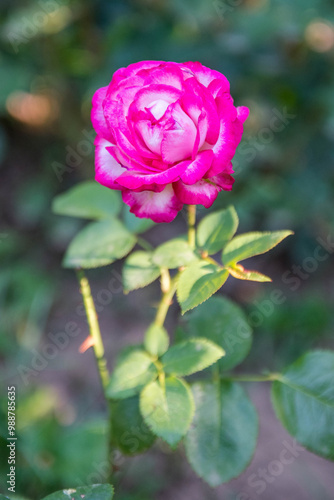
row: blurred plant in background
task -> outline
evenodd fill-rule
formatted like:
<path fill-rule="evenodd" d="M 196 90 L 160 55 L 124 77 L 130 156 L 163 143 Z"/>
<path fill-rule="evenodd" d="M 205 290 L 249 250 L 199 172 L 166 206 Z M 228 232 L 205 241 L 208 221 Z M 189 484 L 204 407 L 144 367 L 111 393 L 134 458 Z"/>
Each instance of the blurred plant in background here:
<path fill-rule="evenodd" d="M 227 287 L 229 295 L 246 307 L 249 321 L 255 330 L 254 350 L 248 362 L 251 369 L 264 357 L 269 369 L 276 369 L 293 360 L 308 347 L 333 347 L 332 332 L 333 273 L 334 147 L 334 9 L 331 0 L 213 0 L 113 0 L 85 1 L 65 0 L 13 1 L 3 0 L 1 6 L 0 66 L 1 70 L 0 101 L 1 216 L 0 239 L 1 272 L 0 279 L 1 320 L 0 353 L 3 379 L 19 386 L 20 475 L 17 490 L 29 498 L 36 498 L 71 483 L 86 484 L 89 475 L 95 472 L 94 483 L 103 480 L 104 444 L 101 414 L 93 415 L 96 400 L 83 398 L 82 355 L 77 353 L 86 328 L 75 285 L 68 272 L 59 270 L 62 253 L 81 224 L 77 219 L 57 217 L 51 214 L 51 198 L 79 182 L 93 177 L 93 142 L 90 121 L 91 98 L 95 89 L 107 83 L 116 69 L 138 60 L 153 59 L 181 61 L 196 60 L 225 74 L 231 82 L 237 104 L 249 106 L 251 113 L 245 127 L 245 137 L 235 159 L 236 181 L 233 192 L 220 196 L 212 209 L 235 205 L 242 221 L 241 230 L 293 228 L 296 235 L 283 252 L 276 251 L 276 260 L 261 259 L 263 268 L 274 280 L 265 290 L 255 284 L 233 283 Z M 105 292 L 105 272 L 97 271 L 91 278 L 103 323 L 113 326 L 109 343 L 119 347 L 138 334 L 121 317 L 128 305 L 122 300 L 117 268 L 110 271 L 110 286 Z M 166 487 L 166 471 L 179 481 L 177 466 L 155 452 L 146 461 L 134 460 L 119 498 L 142 499 L 153 498 Z M 139 329 L 149 313 L 143 312 L 134 291 L 130 315 L 136 315 Z M 140 479 L 149 475 L 152 460 L 161 464 L 157 474 L 144 482 Z M 82 446 L 82 462 L 72 469 L 74 448 L 78 451 Z M 91 430 L 86 442 L 82 440 L 80 428 L 88 425 Z M 166 226 L 150 238 L 163 239 L 170 229 Z M 4 433 L 6 421 L 1 415 L 0 436 Z M 52 344 L 54 348 L 42 354 L 46 344 Z M 33 371 L 18 373 L 19 365 Z M 97 396 L 102 414 L 104 401 Z M 97 387 L 98 380 L 92 377 L 91 386 Z M 185 223 L 180 215 L 179 226 Z"/>

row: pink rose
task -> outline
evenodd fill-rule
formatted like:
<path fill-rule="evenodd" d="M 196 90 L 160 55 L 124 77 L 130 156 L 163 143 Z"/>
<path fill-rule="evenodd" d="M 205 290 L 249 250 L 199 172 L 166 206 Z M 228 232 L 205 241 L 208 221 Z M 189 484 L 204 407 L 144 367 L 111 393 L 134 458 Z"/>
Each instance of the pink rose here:
<path fill-rule="evenodd" d="M 231 161 L 242 136 L 244 122 L 249 114 L 246 107 L 235 107 L 230 92 L 229 83 L 225 76 L 196 62 L 178 63 L 158 61 L 142 61 L 116 71 L 109 86 L 98 89 L 93 98 L 92 122 L 97 134 L 95 142 L 96 150 L 96 179 L 99 183 L 112 189 L 121 190 L 124 201 L 138 217 L 147 217 L 156 222 L 171 222 L 185 204 L 201 204 L 209 208 L 221 190 L 231 190 L 234 181 Z"/>

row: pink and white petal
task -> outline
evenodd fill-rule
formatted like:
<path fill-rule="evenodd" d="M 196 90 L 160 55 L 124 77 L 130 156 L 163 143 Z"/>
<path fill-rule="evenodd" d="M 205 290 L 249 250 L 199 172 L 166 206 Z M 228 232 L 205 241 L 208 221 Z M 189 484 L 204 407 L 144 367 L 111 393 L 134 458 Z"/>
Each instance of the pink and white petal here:
<path fill-rule="evenodd" d="M 95 180 L 101 184 L 112 189 L 123 189 L 116 181 L 118 177 L 124 173 L 126 169 L 122 167 L 110 153 L 108 150 L 112 146 L 110 142 L 98 136 L 95 140 Z"/>
<path fill-rule="evenodd" d="M 190 78 L 184 82 L 185 97 L 183 95 L 183 105 L 188 113 L 192 116 L 196 113 L 196 108 L 200 110 L 202 117 L 205 116 L 207 133 L 205 139 L 208 143 L 213 144 L 217 141 L 219 130 L 219 119 L 217 105 L 211 93 L 195 78 Z M 198 119 L 201 114 L 197 114 Z M 196 120 L 194 124 L 197 124 Z"/>
<path fill-rule="evenodd" d="M 231 191 L 235 180 L 230 174 L 226 173 L 222 173 L 217 175 L 210 178 L 210 181 L 215 183 L 218 187 L 226 191 Z"/>
<path fill-rule="evenodd" d="M 161 125 L 157 122 L 152 124 L 151 120 L 140 120 L 135 124 L 135 128 L 139 135 L 139 136 L 147 147 L 152 153 L 156 153 L 155 155 L 151 155 L 157 160 L 157 155 L 161 156 L 161 144 L 163 137 L 163 131 Z"/>
<path fill-rule="evenodd" d="M 129 115 L 131 119 L 132 114 L 140 111 L 141 110 L 149 109 L 157 121 L 164 115 L 164 114 L 169 104 L 176 102 L 183 93 L 179 90 L 167 85 L 157 84 L 153 84 L 143 88 L 137 92 L 129 109 Z"/>
<path fill-rule="evenodd" d="M 116 181 L 124 187 L 132 190 L 140 188 L 152 184 L 165 185 L 169 184 L 178 180 L 188 166 L 183 162 L 176 165 L 158 173 L 152 174 L 144 174 L 139 171 L 133 171 L 133 170 L 124 172 Z"/>
<path fill-rule="evenodd" d="M 200 204 L 207 208 L 211 206 L 217 197 L 218 194 L 221 190 L 221 188 L 210 182 L 202 179 L 196 183 L 192 185 L 187 185 L 180 181 L 173 184 L 173 186 L 175 193 L 181 202 L 187 204 Z"/>
<path fill-rule="evenodd" d="M 236 108 L 237 110 L 237 116 L 239 121 L 241 121 L 241 123 L 244 123 L 248 117 L 249 115 L 249 108 L 248 108 L 245 106 L 240 106 Z"/>
<path fill-rule="evenodd" d="M 149 61 L 140 61 L 136 63 L 131 64 L 126 67 L 119 68 L 114 74 L 111 83 L 113 84 L 117 84 L 127 78 L 133 76 L 137 74 L 141 71 L 151 69 L 165 63 L 162 61 L 147 60 Z"/>
<path fill-rule="evenodd" d="M 230 168 L 230 163 L 236 151 L 236 149 L 240 142 L 243 131 L 243 124 L 237 119 L 232 122 L 228 120 L 221 120 L 221 126 L 218 141 L 213 147 L 214 157 L 211 168 L 208 173 L 208 177 L 225 172 Z"/>
<path fill-rule="evenodd" d="M 183 82 L 183 74 L 177 63 L 166 62 L 155 68 L 150 70 L 148 75 L 145 81 L 145 85 L 160 84 L 171 86 L 180 90 L 182 90 Z"/>
<path fill-rule="evenodd" d="M 167 185 L 162 192 L 157 192 L 149 191 L 135 192 L 126 190 L 122 192 L 123 201 L 130 206 L 130 211 L 140 218 L 149 218 L 158 223 L 165 222 L 171 222 L 176 217 L 177 213 L 181 210 L 183 205 L 176 196 L 171 185 Z"/>
<path fill-rule="evenodd" d="M 203 151 L 198 153 L 194 161 L 190 162 L 189 163 L 185 171 L 181 176 L 181 179 L 185 184 L 190 185 L 194 184 L 204 177 L 206 173 L 209 169 L 211 165 L 214 155 L 212 150 Z"/>
<path fill-rule="evenodd" d="M 190 61 L 182 64 L 190 70 L 200 83 L 206 87 L 208 87 L 211 82 L 215 79 L 222 80 L 222 81 L 226 87 L 228 93 L 230 88 L 229 82 L 225 76 L 221 73 L 215 70 L 213 70 L 204 66 L 198 62 L 194 62 Z"/>
<path fill-rule="evenodd" d="M 141 172 L 142 175 L 145 175 L 160 172 L 162 169 L 158 169 L 152 165 L 147 165 L 143 166 L 143 164 L 139 163 L 130 156 L 126 155 L 118 146 L 114 146 L 109 148 L 108 149 L 118 163 L 124 167 L 125 167 L 126 171 L 130 171 Z"/>
<path fill-rule="evenodd" d="M 216 79 L 212 80 L 208 87 L 208 89 L 213 96 L 215 98 L 223 94 L 229 94 L 230 90 L 230 86 L 228 81 L 225 77 L 225 79 L 218 78 L 220 79 Z"/>
<path fill-rule="evenodd" d="M 161 154 L 163 161 L 170 164 L 184 160 L 191 157 L 192 155 L 197 135 L 197 128 L 192 120 L 182 109 L 179 102 L 170 105 L 166 114 L 166 122 L 163 126 L 163 138 L 161 142 Z"/>
<path fill-rule="evenodd" d="M 95 130 L 98 135 L 105 138 L 114 143 L 114 138 L 112 133 L 107 123 L 104 115 L 103 106 L 103 102 L 106 96 L 107 91 L 108 87 L 102 87 L 95 92 L 92 101 L 91 121 Z"/>

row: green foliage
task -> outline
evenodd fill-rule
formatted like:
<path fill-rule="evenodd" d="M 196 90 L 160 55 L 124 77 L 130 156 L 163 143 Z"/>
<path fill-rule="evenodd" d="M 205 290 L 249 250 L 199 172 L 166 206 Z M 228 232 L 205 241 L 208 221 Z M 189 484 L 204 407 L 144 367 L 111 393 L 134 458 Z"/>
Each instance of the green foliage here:
<path fill-rule="evenodd" d="M 258 424 L 255 408 L 239 385 L 234 383 L 217 381 L 213 383 L 209 382 L 198 382 L 192 385 L 192 391 L 194 396 L 196 408 L 194 419 L 185 439 L 186 453 L 189 461 L 196 473 L 206 481 L 210 486 L 215 487 L 239 475 L 246 467 L 250 461 L 255 450 L 257 438 Z"/>
<path fill-rule="evenodd" d="M 93 268 L 107 265 L 123 257 L 129 253 L 136 243 L 136 239 L 125 227 L 122 223 L 116 220 L 102 220 L 104 221 L 92 222 L 80 231 L 72 241 L 64 257 L 63 266 L 67 268 Z"/>
<path fill-rule="evenodd" d="M 157 371 L 150 356 L 145 351 L 138 349 L 131 349 L 121 356 L 111 376 L 107 390 L 107 395 L 112 399 L 120 399 L 127 398 L 140 392 L 140 391 L 146 384 L 155 379 L 157 375 Z"/>
<path fill-rule="evenodd" d="M 173 346 L 162 356 L 161 361 L 165 372 L 169 374 L 181 376 L 189 375 L 202 370 L 213 364 L 219 359 L 225 355 L 225 351 L 217 345 L 207 339 L 199 338 L 194 338 Z"/>
<path fill-rule="evenodd" d="M 197 243 L 199 247 L 210 254 L 214 254 L 221 250 L 234 235 L 237 229 L 239 221 L 238 216 L 233 206 L 231 206 L 226 209 L 218 211 L 208 215 L 201 220 L 198 226 L 197 233 Z"/>
<path fill-rule="evenodd" d="M 220 267 L 205 261 L 196 261 L 188 266 L 181 274 L 177 286 L 177 297 L 182 310 L 182 314 L 205 301 L 219 289 L 220 289 L 225 282 L 228 276 L 228 272 Z"/>
<path fill-rule="evenodd" d="M 141 393 L 140 398 L 140 409 L 146 423 L 156 435 L 160 437 L 167 442 L 170 446 L 175 447 L 180 440 L 186 433 L 191 423 L 194 412 L 194 403 L 191 391 L 187 383 L 180 379 L 175 377 L 169 377 L 162 381 L 156 381 L 152 382 L 145 387 Z"/>
<path fill-rule="evenodd" d="M 173 239 L 157 247 L 153 254 L 152 260 L 154 264 L 162 268 L 174 269 L 179 267 L 188 265 L 188 264 L 197 259 L 197 258 L 187 241 L 177 238 L 178 239 Z"/>
<path fill-rule="evenodd" d="M 119 214 L 121 207 L 121 201 L 118 193 L 103 186 L 94 181 L 87 181 L 79 184 L 66 192 L 55 197 L 52 206 L 53 212 L 59 215 L 66 215 L 76 217 L 91 219 L 101 219 L 113 217 Z"/>
<path fill-rule="evenodd" d="M 123 216 L 124 222 L 127 228 L 132 232 L 136 234 L 140 234 L 145 232 L 152 227 L 156 225 L 152 220 L 144 218 L 139 218 L 130 212 L 128 205 L 124 205 L 123 210 Z"/>
<path fill-rule="evenodd" d="M 114 492 L 114 488 L 110 485 L 104 484 L 93 484 L 95 485 L 81 487 L 72 489 L 65 489 L 47 496 L 42 500 L 81 500 L 85 497 L 85 500 L 112 500 Z"/>
<path fill-rule="evenodd" d="M 144 287 L 156 280 L 160 275 L 160 268 L 152 263 L 152 253 L 144 251 L 135 251 L 126 260 L 123 267 L 123 284 L 125 292 L 131 291 L 140 288 Z"/>
<path fill-rule="evenodd" d="M 167 351 L 169 344 L 169 339 L 168 334 L 165 328 L 153 323 L 148 329 L 145 334 L 144 343 L 145 348 L 151 355 L 155 357 L 159 357 L 163 355 Z"/>
<path fill-rule="evenodd" d="M 307 353 L 287 368 L 272 385 L 272 399 L 276 414 L 289 433 L 293 435 L 300 443 L 313 452 L 328 459 L 334 460 L 334 352 L 320 350 Z"/>
<path fill-rule="evenodd" d="M 111 443 L 115 446 L 123 453 L 127 455 L 132 455 L 144 452 L 151 447 L 154 442 L 155 437 L 145 423 L 139 409 L 139 396 L 134 396 L 129 398 L 115 401 L 111 401 L 110 405 L 111 415 L 111 419 L 110 423 L 111 427 Z"/>
<path fill-rule="evenodd" d="M 221 347 L 225 352 L 225 356 L 217 362 L 221 370 L 230 370 L 242 362 L 247 355 L 250 349 L 252 341 L 252 329 L 248 324 L 241 308 L 230 300 L 224 297 L 218 296 L 210 298 L 206 303 L 201 305 L 194 310 L 188 313 L 185 317 L 185 322 L 186 330 L 193 336 L 198 336 L 205 337 Z"/>
<path fill-rule="evenodd" d="M 254 232 L 238 235 L 229 242 L 224 249 L 222 255 L 223 262 L 225 266 L 230 266 L 240 261 L 266 252 L 273 248 L 285 238 L 294 233 L 291 231 L 277 231 L 275 232 Z"/>

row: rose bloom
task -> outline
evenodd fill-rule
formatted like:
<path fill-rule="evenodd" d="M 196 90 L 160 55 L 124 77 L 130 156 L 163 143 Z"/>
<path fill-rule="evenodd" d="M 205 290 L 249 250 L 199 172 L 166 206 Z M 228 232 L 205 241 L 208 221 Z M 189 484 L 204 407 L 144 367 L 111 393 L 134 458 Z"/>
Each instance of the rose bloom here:
<path fill-rule="evenodd" d="M 185 204 L 199 204 L 210 207 L 221 190 L 231 191 L 234 180 L 232 176 L 233 170 L 231 161 L 242 136 L 244 122 L 249 114 L 246 107 L 234 107 L 229 84 L 225 76 L 196 62 L 179 63 L 158 61 L 142 61 L 116 71 L 109 85 L 96 91 L 93 98 L 92 122 L 97 135 L 95 142 L 96 150 L 95 160 L 96 170 L 96 179 L 99 183 L 112 189 L 121 190 L 123 199 L 135 216 L 151 218 L 154 222 L 171 222 Z"/>

